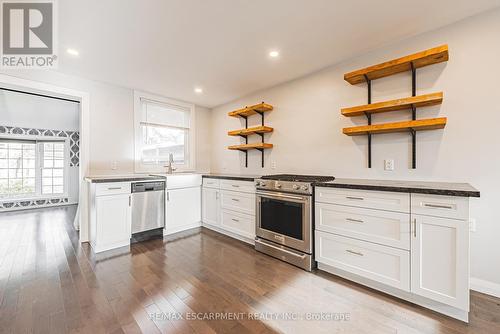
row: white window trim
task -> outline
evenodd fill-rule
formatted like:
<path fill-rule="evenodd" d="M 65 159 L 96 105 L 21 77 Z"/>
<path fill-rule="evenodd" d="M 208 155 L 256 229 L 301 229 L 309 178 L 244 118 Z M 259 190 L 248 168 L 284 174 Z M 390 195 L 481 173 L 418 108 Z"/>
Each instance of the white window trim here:
<path fill-rule="evenodd" d="M 0 203 L 16 201 L 25 201 L 47 199 L 56 199 L 69 197 L 69 168 L 70 146 L 69 138 L 23 135 L 4 135 L 0 138 L 39 141 L 45 141 L 64 142 L 65 146 L 65 158 L 66 156 L 64 167 L 64 193 L 60 194 L 47 194 L 45 195 L 41 193 L 41 161 L 40 152 L 37 145 L 35 153 L 37 157 L 35 161 L 37 162 L 35 166 L 35 181 L 36 179 L 35 187 L 36 195 L 19 196 L 8 198 L 0 198 Z"/>
<path fill-rule="evenodd" d="M 196 153 L 195 136 L 196 132 L 195 115 L 195 105 L 161 96 L 139 91 L 134 91 L 134 158 L 135 173 L 165 173 L 165 167 L 156 165 L 147 165 L 142 163 L 140 148 L 140 142 L 142 141 L 140 124 L 141 120 L 141 99 L 145 99 L 162 103 L 181 106 L 190 110 L 190 123 L 188 143 L 189 157 L 189 161 L 187 165 L 176 165 L 174 162 L 174 167 L 176 168 L 176 172 L 194 172 L 196 164 Z"/>

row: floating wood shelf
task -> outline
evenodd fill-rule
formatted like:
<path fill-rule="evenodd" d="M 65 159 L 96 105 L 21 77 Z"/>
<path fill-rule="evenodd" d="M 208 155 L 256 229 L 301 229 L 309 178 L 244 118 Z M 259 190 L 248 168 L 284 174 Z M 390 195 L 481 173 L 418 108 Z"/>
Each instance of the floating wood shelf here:
<path fill-rule="evenodd" d="M 373 125 L 361 126 L 345 128 L 343 129 L 343 133 L 349 136 L 365 135 L 374 134 L 400 132 L 416 131 L 441 129 L 445 127 L 448 118 L 442 117 L 444 118 L 439 118 L 416 120 L 389 123 Z"/>
<path fill-rule="evenodd" d="M 273 106 L 262 102 L 262 103 L 236 110 L 228 113 L 229 116 L 234 117 L 247 117 L 252 115 L 259 114 L 273 110 Z"/>
<path fill-rule="evenodd" d="M 229 136 L 247 136 L 255 134 L 260 134 L 269 133 L 273 132 L 274 129 L 272 127 L 262 126 L 259 126 L 255 127 L 243 129 L 230 131 L 228 133 Z"/>
<path fill-rule="evenodd" d="M 443 99 L 443 95 L 442 91 L 437 93 L 427 94 L 399 99 L 363 105 L 354 107 L 344 108 L 340 111 L 345 117 L 362 116 L 369 114 L 388 112 L 408 109 L 436 105 L 441 104 Z"/>
<path fill-rule="evenodd" d="M 229 146 L 228 149 L 242 151 L 245 155 L 245 167 L 248 167 L 248 150 L 259 150 L 261 153 L 261 166 L 264 167 L 264 150 L 274 147 L 273 145 L 265 142 L 265 134 L 275 131 L 274 129 L 264 125 L 264 113 L 273 110 L 273 106 L 263 102 L 261 103 L 230 112 L 228 114 L 229 116 L 243 118 L 245 123 L 245 127 L 246 128 L 227 132 L 229 136 L 240 136 L 244 138 L 244 144 Z M 259 126 L 248 128 L 248 116 L 259 114 L 261 118 L 261 125 Z M 260 135 L 261 142 L 248 144 L 248 137 L 254 134 Z"/>
<path fill-rule="evenodd" d="M 418 68 L 446 61 L 449 59 L 448 48 L 447 44 L 437 47 L 420 52 L 407 56 L 396 59 L 362 69 L 351 72 L 344 75 L 344 79 L 353 85 L 368 81 L 365 79 L 374 80 L 402 72 L 409 71 L 413 68 Z"/>
<path fill-rule="evenodd" d="M 256 149 L 258 150 L 269 149 L 273 147 L 273 144 L 265 143 L 254 143 L 250 144 L 245 144 L 229 146 L 228 145 L 228 149 L 232 150 L 236 150 L 245 151 Z"/>

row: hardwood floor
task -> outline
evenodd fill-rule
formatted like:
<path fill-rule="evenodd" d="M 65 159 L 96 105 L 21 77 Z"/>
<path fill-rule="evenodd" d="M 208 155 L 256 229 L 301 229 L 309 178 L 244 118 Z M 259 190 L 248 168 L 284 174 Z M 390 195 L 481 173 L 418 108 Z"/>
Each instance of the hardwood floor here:
<path fill-rule="evenodd" d="M 79 245 L 77 234 L 71 225 L 75 212 L 74 206 L 0 214 L 0 333 L 202 333 L 491 333 L 500 333 L 500 299 L 476 293 L 471 294 L 471 321 L 469 325 L 322 272 L 311 274 L 255 251 L 249 246 L 232 239 L 204 229 L 200 232 L 167 241 L 155 240 L 133 245 L 129 252 L 115 251 L 95 256 L 87 244 Z M 295 319 L 310 314 L 321 315 L 326 316 L 344 314 L 349 317 L 343 321 Z M 221 315 L 235 319 L 221 319 Z"/>

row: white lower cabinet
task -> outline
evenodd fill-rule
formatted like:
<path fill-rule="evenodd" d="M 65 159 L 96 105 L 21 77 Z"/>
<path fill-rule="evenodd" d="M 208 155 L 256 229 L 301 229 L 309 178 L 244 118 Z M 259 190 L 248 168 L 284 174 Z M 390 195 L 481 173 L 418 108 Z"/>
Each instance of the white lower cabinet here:
<path fill-rule="evenodd" d="M 198 226 L 199 227 L 201 219 L 201 207 L 200 203 L 201 195 L 201 187 L 192 187 L 190 188 L 185 188 L 169 190 L 167 188 L 166 198 L 167 202 L 166 207 L 166 219 L 165 234 L 170 234 L 190 229 Z"/>
<path fill-rule="evenodd" d="M 409 251 L 403 250 L 345 237 L 319 231 L 316 231 L 315 235 L 316 239 L 316 260 L 337 268 L 401 289 L 406 291 L 410 291 L 410 258 Z"/>
<path fill-rule="evenodd" d="M 464 321 L 468 321 L 469 301 L 469 199 L 465 197 L 417 194 L 408 195 L 409 202 L 404 201 L 405 195 L 377 192 L 376 199 L 400 199 L 397 213 L 389 210 L 388 201 L 380 201 L 380 208 L 373 199 L 366 207 L 362 207 L 362 199 L 354 203 L 346 200 L 345 190 L 329 189 L 318 187 L 315 194 L 324 194 L 316 197 L 315 210 L 315 256 L 320 268 L 381 290 Z M 365 196 L 359 189 L 356 193 L 356 198 L 376 198 L 369 190 Z M 349 198 L 354 197 L 349 193 Z"/>
<path fill-rule="evenodd" d="M 421 296 L 465 310 L 469 310 L 469 227 L 467 221 L 450 219 L 419 215 L 412 215 L 413 233 L 411 246 L 412 252 L 412 292 Z"/>
<path fill-rule="evenodd" d="M 214 226 L 220 226 L 220 209 L 219 194 L 220 190 L 208 187 L 203 187 L 202 194 L 202 221 L 207 224 Z"/>
<path fill-rule="evenodd" d="M 103 183 L 101 184 L 91 184 L 91 196 L 90 201 L 91 205 L 90 212 L 90 242 L 94 252 L 98 253 L 116 248 L 127 246 L 130 244 L 131 230 L 131 183 Z"/>
<path fill-rule="evenodd" d="M 242 240 L 252 244 L 255 237 L 255 192 L 253 182 L 247 181 L 219 180 L 214 179 L 204 178 L 203 182 L 202 201 L 202 219 L 203 225 L 216 231 Z"/>
<path fill-rule="evenodd" d="M 221 226 L 222 228 L 234 233 L 245 237 L 251 239 L 255 238 L 255 218 L 256 217 L 249 215 L 235 211 L 226 210 L 222 210 L 221 219 Z"/>

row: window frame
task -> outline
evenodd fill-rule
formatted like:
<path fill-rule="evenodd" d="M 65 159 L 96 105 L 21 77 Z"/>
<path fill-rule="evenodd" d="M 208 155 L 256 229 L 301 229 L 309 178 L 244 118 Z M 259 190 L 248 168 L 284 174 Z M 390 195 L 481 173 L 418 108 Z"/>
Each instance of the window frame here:
<path fill-rule="evenodd" d="M 67 197 L 69 196 L 69 168 L 70 146 L 69 138 L 50 137 L 40 136 L 16 135 L 1 135 L 0 139 L 16 141 L 29 141 L 35 143 L 35 194 L 29 194 L 4 198 L 0 197 L 0 203 L 16 201 L 24 201 L 44 199 L 55 199 Z M 64 162 L 64 186 L 64 192 L 60 194 L 42 194 L 42 160 L 40 146 L 47 142 L 60 142 L 64 143 L 64 153 L 65 157 Z"/>
<path fill-rule="evenodd" d="M 196 156 L 195 137 L 196 130 L 195 117 L 195 105 L 161 96 L 139 91 L 134 91 L 134 166 L 135 172 L 142 173 L 165 173 L 165 167 L 157 164 L 144 164 L 142 161 L 141 149 L 142 145 L 142 131 L 141 127 L 142 105 L 142 100 L 148 100 L 155 103 L 174 105 L 188 109 L 190 114 L 189 116 L 190 122 L 188 130 L 187 145 L 184 149 L 188 157 L 187 163 L 183 164 L 174 163 L 177 172 L 191 172 L 195 171 Z"/>

